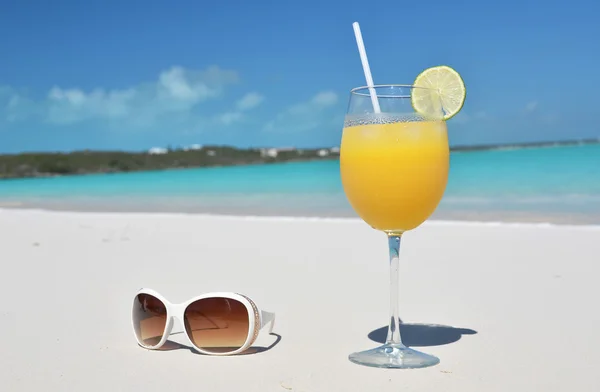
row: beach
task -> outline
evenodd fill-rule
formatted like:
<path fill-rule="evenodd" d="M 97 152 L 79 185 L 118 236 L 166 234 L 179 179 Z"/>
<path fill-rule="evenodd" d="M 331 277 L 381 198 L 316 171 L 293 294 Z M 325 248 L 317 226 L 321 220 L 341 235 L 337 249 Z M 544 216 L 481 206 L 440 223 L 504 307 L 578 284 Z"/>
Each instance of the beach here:
<path fill-rule="evenodd" d="M 386 238 L 356 218 L 300 218 L 217 216 L 179 213 L 83 212 L 0 209 L 1 258 L 0 293 L 4 299 L 0 314 L 0 331 L 5 340 L 0 357 L 0 386 L 3 391 L 154 391 L 179 390 L 283 392 L 380 391 L 600 391 L 597 353 L 600 348 L 600 314 L 595 310 L 600 287 L 597 283 L 600 226 L 485 222 L 431 221 L 404 235 L 401 252 L 400 304 L 401 330 L 406 345 L 440 357 L 438 366 L 412 370 L 384 370 L 355 365 L 347 359 L 349 353 L 378 346 L 388 321 L 389 277 Z M 235 291 L 251 297 L 261 309 L 277 313 L 272 336 L 264 328 L 251 351 L 245 355 L 219 357 L 199 355 L 188 349 L 183 334 L 175 334 L 167 350 L 149 351 L 137 346 L 131 326 L 131 306 L 134 293 L 141 287 L 153 288 L 175 303 L 209 291 Z"/>

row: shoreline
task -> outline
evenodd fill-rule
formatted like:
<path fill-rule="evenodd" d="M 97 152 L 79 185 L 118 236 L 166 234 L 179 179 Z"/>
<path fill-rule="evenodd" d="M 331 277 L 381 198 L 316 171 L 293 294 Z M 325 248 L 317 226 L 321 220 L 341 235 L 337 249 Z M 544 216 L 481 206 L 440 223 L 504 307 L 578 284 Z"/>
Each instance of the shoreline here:
<path fill-rule="evenodd" d="M 11 211 L 23 213 L 59 215 L 68 216 L 94 216 L 115 217 L 124 216 L 158 218 L 194 217 L 200 219 L 212 219 L 237 221 L 241 220 L 261 222 L 314 222 L 350 223 L 367 225 L 361 218 L 349 216 L 319 216 L 297 215 L 269 215 L 222 213 L 200 212 L 170 211 L 117 211 L 95 210 L 50 209 L 35 207 L 10 207 L 0 203 L 0 213 Z M 457 219 L 430 218 L 418 227 L 429 226 L 446 226 L 451 225 L 455 226 L 478 227 L 520 227 L 543 228 L 587 229 L 600 230 L 600 223 L 563 223 L 540 221 L 524 221 Z M 420 229 L 418 228 L 410 232 Z"/>

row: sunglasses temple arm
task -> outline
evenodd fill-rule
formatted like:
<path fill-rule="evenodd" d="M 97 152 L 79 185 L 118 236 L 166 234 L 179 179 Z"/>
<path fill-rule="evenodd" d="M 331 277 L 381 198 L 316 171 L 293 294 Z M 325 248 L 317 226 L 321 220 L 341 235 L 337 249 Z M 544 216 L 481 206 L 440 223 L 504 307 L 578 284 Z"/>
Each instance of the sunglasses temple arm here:
<path fill-rule="evenodd" d="M 261 311 L 261 316 L 262 322 L 261 329 L 265 327 L 268 323 L 269 325 L 270 323 L 269 334 L 273 332 L 272 331 L 274 326 L 275 318 L 275 313 L 265 311 Z"/>

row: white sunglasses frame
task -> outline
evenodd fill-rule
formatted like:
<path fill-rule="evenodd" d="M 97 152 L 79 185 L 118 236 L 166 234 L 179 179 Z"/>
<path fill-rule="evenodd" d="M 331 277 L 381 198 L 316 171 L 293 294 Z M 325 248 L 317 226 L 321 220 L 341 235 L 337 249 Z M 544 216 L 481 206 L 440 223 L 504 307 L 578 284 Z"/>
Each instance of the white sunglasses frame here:
<path fill-rule="evenodd" d="M 202 294 L 192 298 L 182 303 L 172 303 L 159 293 L 149 288 L 142 288 L 134 295 L 132 306 L 132 315 L 131 320 L 134 336 L 139 345 L 145 349 L 154 350 L 158 349 L 166 343 L 172 332 L 175 318 L 184 328 L 183 332 L 189 344 L 197 351 L 203 354 L 217 356 L 226 356 L 238 354 L 250 348 L 257 338 L 260 331 L 268 324 L 270 323 L 269 334 L 271 334 L 274 326 L 275 318 L 275 313 L 269 312 L 262 310 L 248 297 L 239 293 L 229 292 L 211 292 Z M 244 343 L 240 348 L 232 351 L 223 353 L 219 352 L 206 351 L 195 345 L 189 336 L 189 332 L 185 329 L 184 314 L 187 307 L 194 302 L 203 299 L 216 297 L 232 299 L 241 302 L 245 306 L 248 313 L 249 321 L 249 325 L 248 334 Z M 145 344 L 137 337 L 134 316 L 135 302 L 138 295 L 147 294 L 155 297 L 161 301 L 165 306 L 167 312 L 166 323 L 160 342 L 158 344 L 151 346 Z"/>

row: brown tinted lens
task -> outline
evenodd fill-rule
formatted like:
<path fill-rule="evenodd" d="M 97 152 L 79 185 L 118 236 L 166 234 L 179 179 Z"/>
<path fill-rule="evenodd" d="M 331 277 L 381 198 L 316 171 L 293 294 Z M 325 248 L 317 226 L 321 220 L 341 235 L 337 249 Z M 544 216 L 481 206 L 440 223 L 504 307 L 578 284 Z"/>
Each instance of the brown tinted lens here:
<path fill-rule="evenodd" d="M 249 318 L 247 309 L 243 303 L 234 299 L 224 298 L 206 298 L 194 302 L 187 307 L 184 314 L 185 327 L 189 337 L 196 346 L 206 351 L 217 353 L 231 352 L 242 347 L 247 338 L 249 329 Z"/>
<path fill-rule="evenodd" d="M 167 318 L 167 313 L 165 305 L 160 300 L 153 296 L 148 294 L 138 294 L 134 300 L 132 314 L 134 327 L 137 338 L 144 345 L 151 347 L 157 345 L 160 341 L 165 330 Z"/>

